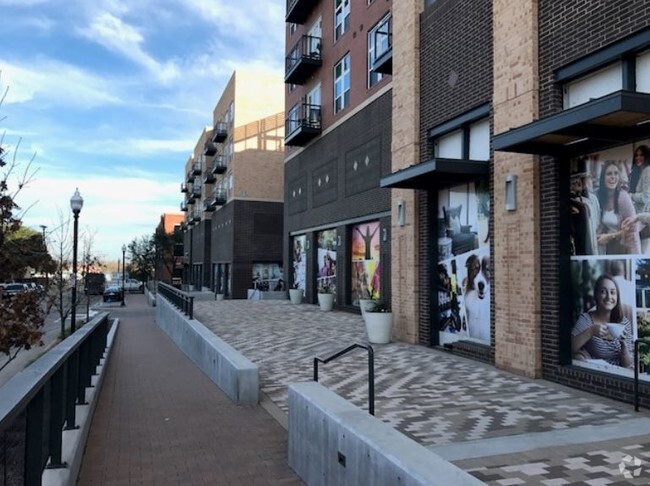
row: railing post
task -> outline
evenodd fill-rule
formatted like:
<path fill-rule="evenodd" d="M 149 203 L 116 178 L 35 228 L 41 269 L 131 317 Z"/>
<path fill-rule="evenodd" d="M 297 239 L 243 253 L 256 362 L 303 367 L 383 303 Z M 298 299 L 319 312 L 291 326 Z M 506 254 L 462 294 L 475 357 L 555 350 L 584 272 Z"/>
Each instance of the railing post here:
<path fill-rule="evenodd" d="M 82 405 L 87 404 L 85 396 L 86 389 L 87 373 L 88 365 L 87 361 L 88 349 L 85 341 L 81 345 L 78 351 L 79 353 L 78 368 L 77 393 L 77 404 Z"/>
<path fill-rule="evenodd" d="M 26 410 L 26 416 L 25 459 L 24 484 L 28 486 L 35 485 L 41 485 L 41 478 L 42 472 L 41 461 L 43 437 L 43 389 L 41 389 L 33 399 L 28 404 Z"/>
<path fill-rule="evenodd" d="M 313 380 L 316 382 L 318 382 L 318 358 L 314 358 L 313 363 L 314 363 Z"/>
<path fill-rule="evenodd" d="M 639 340 L 637 339 L 634 343 L 634 401 L 635 411 L 638 412 L 639 410 Z"/>
<path fill-rule="evenodd" d="M 78 349 L 69 358 L 66 363 L 65 407 L 66 425 L 65 430 L 70 430 L 77 429 L 76 422 L 76 399 L 77 391 L 78 371 L 77 367 L 78 357 Z"/>
<path fill-rule="evenodd" d="M 374 403 L 375 399 L 374 386 L 374 352 L 372 347 L 368 346 L 368 377 L 369 399 L 369 413 L 374 416 L 375 414 L 375 410 Z"/>
<path fill-rule="evenodd" d="M 49 440 L 50 462 L 47 467 L 49 469 L 61 468 L 66 466 L 61 457 L 62 449 L 63 413 L 63 368 L 60 368 L 53 376 L 51 381 L 50 402 L 50 431 Z"/>
<path fill-rule="evenodd" d="M 192 320 L 193 318 L 193 308 L 194 296 L 190 296 L 189 299 L 189 307 L 190 305 L 189 312 L 189 319 Z"/>

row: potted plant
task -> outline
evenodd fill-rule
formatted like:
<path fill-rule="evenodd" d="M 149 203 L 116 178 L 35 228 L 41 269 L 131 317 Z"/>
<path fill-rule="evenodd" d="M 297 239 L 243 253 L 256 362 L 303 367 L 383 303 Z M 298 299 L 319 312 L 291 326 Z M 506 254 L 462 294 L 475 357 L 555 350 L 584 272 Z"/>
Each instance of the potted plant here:
<path fill-rule="evenodd" d="M 321 311 L 331 311 L 333 308 L 335 293 L 334 295 L 335 290 L 334 286 L 329 283 L 331 282 L 325 282 L 319 287 L 318 296 L 318 300 Z"/>
<path fill-rule="evenodd" d="M 362 317 L 365 320 L 366 313 L 368 308 L 374 306 L 376 302 L 372 299 L 368 298 L 369 299 L 359 299 L 359 305 Z"/>
<path fill-rule="evenodd" d="M 303 298 L 304 290 L 300 288 L 298 288 L 298 283 L 295 283 L 293 288 L 289 288 L 289 295 L 291 304 L 301 304 Z"/>
<path fill-rule="evenodd" d="M 365 313 L 365 324 L 369 342 L 371 343 L 384 344 L 390 342 L 393 322 L 393 317 L 392 313 L 387 305 L 380 301 L 373 301 L 373 305 L 367 306 Z"/>

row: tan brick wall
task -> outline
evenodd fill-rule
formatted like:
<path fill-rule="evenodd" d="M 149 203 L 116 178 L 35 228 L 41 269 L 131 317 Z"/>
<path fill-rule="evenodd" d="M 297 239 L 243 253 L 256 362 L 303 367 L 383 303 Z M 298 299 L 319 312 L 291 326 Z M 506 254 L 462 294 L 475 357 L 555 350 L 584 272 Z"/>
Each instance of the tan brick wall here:
<path fill-rule="evenodd" d="M 236 154 L 234 159 L 232 168 L 234 180 L 233 184 L 234 196 L 237 199 L 258 200 L 278 202 L 283 202 L 284 195 L 283 182 L 283 163 L 284 153 L 259 150 L 247 150 Z"/>
<path fill-rule="evenodd" d="M 393 37 L 392 114 L 392 170 L 396 171 L 419 162 L 419 124 L 420 120 L 419 107 L 420 92 L 419 87 L 419 46 L 420 28 L 419 15 L 423 9 L 423 0 L 399 0 L 392 3 Z M 391 266 L 392 308 L 394 316 L 394 338 L 411 343 L 418 343 L 419 308 L 417 298 L 419 294 L 419 265 L 418 244 L 419 234 L 417 221 L 418 209 L 414 190 L 401 190 L 393 189 L 391 197 L 392 226 L 391 251 Z M 397 226 L 397 211 L 398 201 L 403 201 L 405 208 L 405 223 L 403 227 Z"/>
<path fill-rule="evenodd" d="M 285 87 L 283 73 L 277 72 L 268 72 L 257 70 L 236 69 L 235 78 L 235 126 L 241 126 L 279 112 L 284 112 L 284 95 Z"/>
<path fill-rule="evenodd" d="M 494 194 L 494 261 L 495 360 L 498 367 L 532 377 L 541 377 L 540 264 L 539 164 L 534 156 L 495 152 L 493 188 Z M 493 101 L 495 134 L 531 122 L 538 118 L 538 91 L 537 0 L 495 0 L 493 5 L 494 49 L 494 86 Z M 517 175 L 516 211 L 505 211 L 505 177 L 508 173 Z"/>

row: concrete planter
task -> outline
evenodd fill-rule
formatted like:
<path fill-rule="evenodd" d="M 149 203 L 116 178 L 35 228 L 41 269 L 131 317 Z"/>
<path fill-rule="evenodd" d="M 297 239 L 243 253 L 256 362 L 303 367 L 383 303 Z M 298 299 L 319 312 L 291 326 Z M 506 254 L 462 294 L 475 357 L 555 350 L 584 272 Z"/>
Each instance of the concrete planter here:
<path fill-rule="evenodd" d="M 224 300 L 225 296 L 225 294 L 218 293 L 217 295 L 216 293 L 216 300 L 219 301 L 220 301 Z"/>
<path fill-rule="evenodd" d="M 334 294 L 330 293 L 318 293 L 318 299 L 320 310 L 325 311 L 330 311 L 333 309 L 334 301 Z"/>
<path fill-rule="evenodd" d="M 365 324 L 369 342 L 379 344 L 385 344 L 390 342 L 393 320 L 392 312 L 370 312 L 366 311 L 365 318 Z"/>
<path fill-rule="evenodd" d="M 365 322 L 365 316 L 368 309 L 373 307 L 374 303 L 372 299 L 361 299 L 360 298 L 359 303 L 360 308 L 362 316 Z"/>
<path fill-rule="evenodd" d="M 303 289 L 289 289 L 289 295 L 291 304 L 301 304 L 302 302 L 304 291 Z"/>

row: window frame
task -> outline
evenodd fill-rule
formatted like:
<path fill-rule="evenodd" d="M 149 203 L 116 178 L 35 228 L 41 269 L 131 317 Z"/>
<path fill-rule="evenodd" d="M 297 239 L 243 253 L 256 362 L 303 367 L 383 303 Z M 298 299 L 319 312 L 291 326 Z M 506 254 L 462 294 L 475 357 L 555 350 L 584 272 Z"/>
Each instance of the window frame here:
<path fill-rule="evenodd" d="M 349 29 L 350 22 L 351 0 L 334 0 L 334 40 L 336 41 L 344 35 Z"/>
<path fill-rule="evenodd" d="M 351 62 L 350 59 L 350 52 L 347 52 L 334 67 L 334 114 L 338 113 L 342 111 L 350 105 L 350 70 L 351 72 L 350 66 Z M 340 75 L 337 75 L 338 68 L 341 67 L 341 71 Z M 341 93 L 338 95 L 339 86 L 341 86 Z M 342 103 L 338 103 L 340 99 Z"/>

